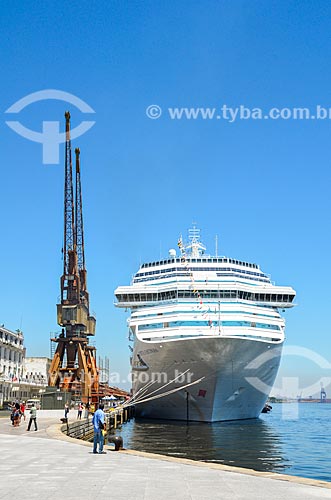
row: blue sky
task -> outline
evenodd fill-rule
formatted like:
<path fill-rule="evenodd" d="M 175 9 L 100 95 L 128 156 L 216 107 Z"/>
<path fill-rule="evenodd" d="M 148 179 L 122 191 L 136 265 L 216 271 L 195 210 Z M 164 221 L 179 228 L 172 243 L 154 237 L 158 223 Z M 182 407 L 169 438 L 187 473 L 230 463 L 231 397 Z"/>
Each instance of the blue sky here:
<path fill-rule="evenodd" d="M 73 128 L 84 119 L 95 119 L 96 125 L 72 144 L 81 149 L 88 280 L 92 309 L 97 313 L 97 333 L 95 340 L 99 355 L 110 356 L 111 370 L 120 372 L 124 380 L 129 369 L 125 312 L 114 308 L 114 288 L 128 283 L 142 261 L 153 260 L 176 246 L 177 238 L 196 220 L 209 253 L 213 253 L 215 234 L 219 237 L 219 254 L 259 263 L 277 284 L 293 286 L 297 291 L 297 308 L 287 311 L 287 345 L 298 345 L 313 350 L 331 362 L 331 336 L 327 317 L 330 301 L 330 120 L 242 120 L 229 123 L 224 120 L 171 120 L 165 111 L 170 107 L 205 107 L 238 106 L 268 108 L 331 106 L 331 5 L 323 1 L 157 1 L 42 1 L 0 1 L 0 19 L 2 92 L 1 149 L 1 298 L 0 319 L 9 329 L 23 328 L 28 356 L 49 355 L 49 333 L 58 330 L 55 305 L 59 295 L 59 279 L 62 272 L 63 165 L 43 165 L 41 145 L 18 136 L 4 124 L 7 119 L 19 119 L 26 127 L 40 131 L 44 120 L 60 121 L 63 131 L 65 108 L 71 111 Z M 95 109 L 95 115 L 85 115 L 73 106 L 59 101 L 44 101 L 28 106 L 13 118 L 4 112 L 21 97 L 43 89 L 56 89 L 74 94 Z M 280 375 L 299 376 L 301 387 L 326 374 L 316 363 L 293 356 L 284 356 Z M 158 104 L 164 111 L 159 120 L 149 120 L 144 110 L 151 104 Z"/>

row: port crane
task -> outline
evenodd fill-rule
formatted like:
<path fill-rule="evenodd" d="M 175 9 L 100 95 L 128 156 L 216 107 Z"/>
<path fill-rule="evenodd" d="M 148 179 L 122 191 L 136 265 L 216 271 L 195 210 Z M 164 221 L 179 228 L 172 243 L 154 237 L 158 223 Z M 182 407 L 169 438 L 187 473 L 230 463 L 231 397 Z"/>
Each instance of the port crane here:
<path fill-rule="evenodd" d="M 56 387 L 65 392 L 80 393 L 82 402 L 86 403 L 98 401 L 99 385 L 98 372 L 96 362 L 96 348 L 89 344 L 89 337 L 95 335 L 96 318 L 89 312 L 89 295 L 87 289 L 87 273 L 85 265 L 83 216 L 80 165 L 80 150 L 75 148 L 75 196 L 74 192 L 70 129 L 70 114 L 68 110 L 65 114 L 66 128 L 65 159 L 64 204 L 64 232 L 63 255 L 63 273 L 60 280 L 61 299 L 57 306 L 57 322 L 62 328 L 62 332 L 58 337 L 50 339 L 58 344 L 50 366 L 49 375 L 49 386 Z"/>

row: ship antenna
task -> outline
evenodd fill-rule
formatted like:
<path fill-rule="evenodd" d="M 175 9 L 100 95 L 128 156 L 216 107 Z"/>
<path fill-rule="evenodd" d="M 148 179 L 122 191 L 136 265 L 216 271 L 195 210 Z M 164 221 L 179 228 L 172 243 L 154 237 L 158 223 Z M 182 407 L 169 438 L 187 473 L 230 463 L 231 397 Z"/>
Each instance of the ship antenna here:
<path fill-rule="evenodd" d="M 218 257 L 218 235 L 215 235 L 215 257 Z"/>
<path fill-rule="evenodd" d="M 189 234 L 189 238 L 190 242 L 186 247 L 187 250 L 190 250 L 190 256 L 193 258 L 199 257 L 205 252 L 206 248 L 201 242 L 200 239 L 200 231 L 201 230 L 196 227 L 196 223 L 192 222 L 192 228 L 188 230 Z"/>

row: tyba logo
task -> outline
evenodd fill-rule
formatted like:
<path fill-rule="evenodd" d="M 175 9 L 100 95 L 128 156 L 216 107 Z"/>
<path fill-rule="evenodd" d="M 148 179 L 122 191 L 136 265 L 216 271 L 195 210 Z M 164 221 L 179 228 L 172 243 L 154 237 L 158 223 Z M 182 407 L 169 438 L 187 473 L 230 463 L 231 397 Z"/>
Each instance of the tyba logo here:
<path fill-rule="evenodd" d="M 65 141 L 66 137 L 65 132 L 60 133 L 60 121 L 42 121 L 42 132 L 33 131 L 24 126 L 18 121 L 6 121 L 7 125 L 18 134 L 31 141 L 43 144 L 43 164 L 59 164 L 59 145 Z M 18 113 L 31 104 L 45 100 L 60 100 L 74 105 L 83 113 L 95 113 L 95 111 L 85 102 L 73 94 L 58 90 L 51 89 L 35 92 L 30 94 L 17 101 L 4 112 L 7 113 Z M 83 121 L 71 131 L 71 138 L 74 139 L 82 135 L 94 125 L 96 121 Z"/>
<path fill-rule="evenodd" d="M 283 356 L 296 356 L 307 359 L 313 362 L 323 370 L 331 370 L 331 363 L 326 359 L 314 351 L 304 347 L 298 346 L 285 346 L 283 350 Z M 264 364 L 267 370 L 273 367 L 273 360 L 280 357 L 281 353 L 281 347 L 277 347 L 258 356 L 246 366 L 246 370 L 254 370 L 257 374 L 262 367 Z M 311 385 L 304 387 L 299 387 L 299 377 L 284 378 L 284 382 L 289 383 L 299 391 L 304 398 L 319 391 L 322 386 L 327 387 L 331 382 L 331 376 L 323 376 Z M 271 393 L 271 388 L 276 393 L 283 394 L 284 390 L 288 389 L 283 382 L 283 387 L 273 387 L 273 381 L 276 375 L 276 371 L 274 375 L 269 377 L 272 381 L 272 384 L 261 380 L 260 376 L 246 376 L 245 378 L 249 384 L 259 391 L 267 395 Z M 275 367 L 278 367 L 279 362 L 277 360 Z M 261 371 L 261 373 L 265 373 L 265 370 Z"/>

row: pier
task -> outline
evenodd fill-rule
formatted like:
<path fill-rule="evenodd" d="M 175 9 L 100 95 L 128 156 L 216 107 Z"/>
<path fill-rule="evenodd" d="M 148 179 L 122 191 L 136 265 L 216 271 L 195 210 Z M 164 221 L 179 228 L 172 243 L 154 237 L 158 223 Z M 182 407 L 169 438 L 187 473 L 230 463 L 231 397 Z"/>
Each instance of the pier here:
<path fill-rule="evenodd" d="M 72 500 L 83 500 L 113 498 L 117 500 L 169 500 L 179 498 L 183 500 L 202 500 L 219 499 L 226 500 L 289 499 L 294 500 L 331 499 L 331 483 L 272 473 L 265 473 L 244 469 L 144 453 L 131 450 L 115 451 L 110 446 L 106 446 L 107 455 L 93 455 L 91 443 L 73 438 L 62 432 L 58 412 L 41 411 L 38 416 L 38 431 L 26 432 L 27 422 L 22 422 L 19 428 L 12 428 L 9 418 L 0 418 L 0 445 L 2 452 L 0 467 L 1 486 L 0 499 L 5 500 L 17 495 L 21 498 L 59 500 L 65 498 Z"/>

